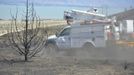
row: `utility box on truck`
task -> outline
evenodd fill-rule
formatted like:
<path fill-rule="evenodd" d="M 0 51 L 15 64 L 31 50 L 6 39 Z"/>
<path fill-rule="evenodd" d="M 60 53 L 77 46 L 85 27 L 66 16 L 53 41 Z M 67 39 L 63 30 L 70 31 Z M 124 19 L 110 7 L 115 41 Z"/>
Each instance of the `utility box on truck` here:
<path fill-rule="evenodd" d="M 71 25 L 71 46 L 75 48 L 80 47 L 82 47 L 87 44 L 93 45 L 95 47 L 105 47 L 106 39 L 105 41 L 106 35 L 104 29 L 105 24 L 100 24 L 102 23 L 98 24 L 86 24 L 88 23 L 84 24 L 80 23 L 77 24 L 78 23 Z"/>

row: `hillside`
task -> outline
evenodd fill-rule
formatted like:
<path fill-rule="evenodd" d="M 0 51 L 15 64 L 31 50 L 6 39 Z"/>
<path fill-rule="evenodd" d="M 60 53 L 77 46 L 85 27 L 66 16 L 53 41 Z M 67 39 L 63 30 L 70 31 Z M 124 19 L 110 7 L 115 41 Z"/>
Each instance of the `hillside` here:
<path fill-rule="evenodd" d="M 109 16 L 109 17 L 113 17 L 116 16 L 117 20 L 131 20 L 129 19 L 134 20 L 134 9 L 131 9 L 129 10 L 115 14 Z"/>

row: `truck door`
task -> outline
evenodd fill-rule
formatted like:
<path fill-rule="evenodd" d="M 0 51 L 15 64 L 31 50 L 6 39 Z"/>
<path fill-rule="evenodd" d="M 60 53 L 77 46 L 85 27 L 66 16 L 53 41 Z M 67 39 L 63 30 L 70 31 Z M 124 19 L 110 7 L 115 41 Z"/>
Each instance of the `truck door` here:
<path fill-rule="evenodd" d="M 59 35 L 56 41 L 59 48 L 64 49 L 71 48 L 71 44 L 70 33 L 71 28 L 70 27 L 68 28 L 63 29 L 63 30 Z"/>

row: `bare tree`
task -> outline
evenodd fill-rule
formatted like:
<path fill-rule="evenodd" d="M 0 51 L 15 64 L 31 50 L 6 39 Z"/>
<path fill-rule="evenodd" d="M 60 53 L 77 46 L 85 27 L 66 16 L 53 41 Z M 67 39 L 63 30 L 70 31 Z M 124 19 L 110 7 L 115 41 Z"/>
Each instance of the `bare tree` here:
<path fill-rule="evenodd" d="M 11 12 L 11 15 L 12 19 L 11 24 L 11 28 L 9 29 L 8 30 L 9 33 L 10 31 L 9 40 L 12 46 L 19 54 L 24 56 L 24 60 L 27 61 L 28 61 L 28 59 L 32 58 L 36 54 L 41 51 L 44 46 L 45 42 L 47 38 L 47 31 L 46 33 L 45 29 L 41 28 L 44 26 L 41 26 L 40 18 L 36 15 L 34 8 L 33 3 L 32 4 L 28 2 L 30 1 L 26 0 L 26 7 L 24 19 L 20 20 L 22 21 L 18 20 L 17 16 L 18 18 L 18 9 L 14 17 Z"/>

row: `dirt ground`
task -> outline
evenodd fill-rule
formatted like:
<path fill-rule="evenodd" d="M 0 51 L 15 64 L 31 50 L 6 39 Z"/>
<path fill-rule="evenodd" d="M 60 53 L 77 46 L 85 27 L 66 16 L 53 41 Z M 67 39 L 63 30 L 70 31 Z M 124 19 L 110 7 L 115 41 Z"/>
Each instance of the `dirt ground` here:
<path fill-rule="evenodd" d="M 19 56 L 14 50 L 9 47 L 1 47 L 0 50 L 0 75 L 134 75 L 134 63 L 131 62 L 131 63 L 126 60 L 116 60 L 112 59 L 113 58 L 117 56 L 114 55 L 114 57 L 111 50 L 109 54 L 109 52 L 105 50 L 97 51 L 99 50 L 93 51 L 88 51 L 76 50 L 70 51 L 72 50 L 65 51 L 61 51 L 55 54 L 46 54 L 45 47 L 43 51 L 33 58 L 28 62 L 24 62 L 20 59 L 22 59 L 22 56 Z M 108 58 L 103 56 L 105 56 L 109 56 Z M 109 58 L 110 57 L 111 59 Z"/>

